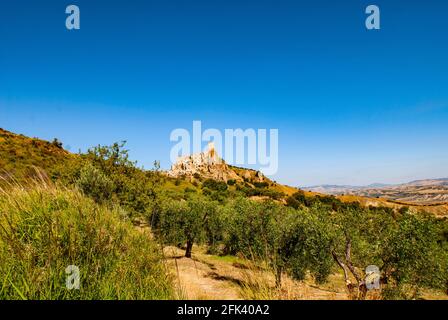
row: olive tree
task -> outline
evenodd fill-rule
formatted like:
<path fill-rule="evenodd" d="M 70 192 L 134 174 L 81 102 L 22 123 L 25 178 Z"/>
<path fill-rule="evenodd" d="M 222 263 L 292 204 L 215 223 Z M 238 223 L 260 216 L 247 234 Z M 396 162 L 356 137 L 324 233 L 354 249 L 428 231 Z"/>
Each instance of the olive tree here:
<path fill-rule="evenodd" d="M 284 272 L 299 280 L 303 280 L 307 272 L 311 273 L 317 281 L 324 281 L 330 272 L 332 263 L 329 253 L 330 237 L 326 231 L 325 222 L 306 210 L 300 211 L 272 202 L 259 202 L 243 199 L 239 199 L 232 204 L 231 213 L 228 223 L 228 234 L 226 240 L 226 245 L 229 252 L 235 254 L 240 253 L 252 260 L 268 262 L 275 275 L 277 286 L 281 286 L 281 277 Z"/>
<path fill-rule="evenodd" d="M 447 276 L 447 255 L 440 241 L 440 229 L 435 218 L 421 213 L 395 212 L 388 208 L 364 208 L 347 205 L 343 209 L 331 214 L 332 239 L 331 253 L 335 261 L 343 272 L 349 295 L 353 299 L 365 299 L 367 294 L 366 273 L 366 267 L 370 265 L 376 265 L 380 272 L 381 293 L 384 298 L 415 298 L 423 287 L 442 289 L 446 286 Z"/>
<path fill-rule="evenodd" d="M 417 298 L 422 288 L 446 289 L 446 285 L 448 280 L 448 257 L 446 249 L 440 238 L 441 234 L 440 224 L 438 223 L 437 219 L 429 215 L 414 215 L 407 213 L 399 217 L 395 227 L 392 231 L 384 240 L 382 247 L 382 257 L 383 263 L 382 268 L 384 280 L 387 280 L 388 286 L 384 292 L 385 298 L 409 298 L 413 299 Z"/>
<path fill-rule="evenodd" d="M 213 215 L 217 207 L 211 202 L 199 197 L 187 199 L 189 201 L 167 201 L 162 210 L 158 219 L 155 232 L 163 243 L 174 245 L 186 245 L 185 257 L 191 258 L 193 243 L 202 243 L 206 238 L 206 227 L 209 217 Z"/>

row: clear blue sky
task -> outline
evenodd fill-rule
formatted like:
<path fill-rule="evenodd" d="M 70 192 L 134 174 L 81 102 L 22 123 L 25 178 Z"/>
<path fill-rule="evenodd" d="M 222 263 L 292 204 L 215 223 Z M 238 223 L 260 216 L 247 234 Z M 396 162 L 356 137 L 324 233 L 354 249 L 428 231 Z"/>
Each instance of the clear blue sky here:
<path fill-rule="evenodd" d="M 47 139 L 58 137 L 71 151 L 127 139 L 132 158 L 149 169 L 154 159 L 161 160 L 163 168 L 169 167 L 170 133 L 175 128 L 191 128 L 192 120 L 201 120 L 205 128 L 278 128 L 280 141 L 278 181 L 293 185 L 395 183 L 416 179 L 448 176 L 448 1 L 376 1 L 292 1 L 234 0 L 181 1 L 85 0 L 61 1 L 5 0 L 0 2 L 0 127 L 16 132 Z M 68 31 L 65 27 L 65 6 L 76 3 L 81 9 L 81 31 Z M 381 31 L 366 31 L 364 9 L 370 4 L 377 4 L 381 10 Z"/>

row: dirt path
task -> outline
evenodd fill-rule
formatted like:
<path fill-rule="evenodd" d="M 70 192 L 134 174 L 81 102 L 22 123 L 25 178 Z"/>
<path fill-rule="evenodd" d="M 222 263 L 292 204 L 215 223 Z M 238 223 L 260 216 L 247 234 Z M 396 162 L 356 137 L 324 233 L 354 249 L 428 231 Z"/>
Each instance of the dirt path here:
<path fill-rule="evenodd" d="M 220 275 L 218 270 L 219 268 L 212 263 L 208 263 L 204 261 L 199 260 L 197 256 L 193 255 L 193 259 L 184 258 L 184 251 L 173 247 L 167 247 L 164 251 L 171 269 L 177 279 L 177 285 L 185 299 L 200 299 L 214 300 L 218 299 L 231 300 L 236 300 L 241 299 L 237 285 L 233 284 L 231 280 Z"/>
<path fill-rule="evenodd" d="M 220 299 L 227 300 L 252 299 L 348 299 L 343 288 L 319 288 L 311 284 L 297 282 L 285 277 L 282 289 L 279 291 L 274 288 L 274 281 L 273 277 L 270 273 L 259 271 L 248 270 L 238 263 L 220 259 L 215 256 L 208 255 L 197 249 L 192 259 L 184 258 L 184 251 L 174 247 L 168 247 L 163 250 L 170 269 L 176 278 L 177 287 L 180 288 L 181 298 L 188 299 L 204 299 L 211 300 Z"/>

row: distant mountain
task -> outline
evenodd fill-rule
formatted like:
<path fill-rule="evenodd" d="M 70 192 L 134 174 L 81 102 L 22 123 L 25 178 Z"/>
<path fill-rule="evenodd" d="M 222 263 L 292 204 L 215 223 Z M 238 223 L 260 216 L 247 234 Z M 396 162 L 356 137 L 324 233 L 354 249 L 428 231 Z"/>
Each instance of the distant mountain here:
<path fill-rule="evenodd" d="M 444 203 L 448 203 L 448 178 L 442 178 L 438 179 L 429 179 L 417 180 L 402 184 L 390 185 L 377 183 L 366 186 L 334 185 L 323 185 L 319 186 L 305 187 L 304 190 L 326 194 L 335 195 L 353 195 L 374 198 L 382 198 L 393 201 L 403 203 L 427 205 L 431 205 Z"/>
<path fill-rule="evenodd" d="M 337 195 L 348 194 L 354 191 L 362 190 L 366 189 L 381 188 L 387 187 L 392 185 L 379 183 L 375 183 L 365 186 L 340 185 L 326 185 L 328 184 L 314 186 L 304 187 L 301 189 L 308 191 L 321 193 L 326 194 Z"/>
<path fill-rule="evenodd" d="M 418 186 L 426 186 L 430 185 L 437 186 L 448 186 L 448 178 L 442 178 L 438 179 L 433 179 L 417 180 L 404 184 L 401 185 Z"/>

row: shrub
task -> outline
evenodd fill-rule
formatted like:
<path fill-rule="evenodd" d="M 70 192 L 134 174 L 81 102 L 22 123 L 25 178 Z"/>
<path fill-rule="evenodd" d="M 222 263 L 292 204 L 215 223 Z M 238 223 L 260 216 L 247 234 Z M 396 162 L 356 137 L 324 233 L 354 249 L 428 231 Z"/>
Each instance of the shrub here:
<path fill-rule="evenodd" d="M 81 191 L 86 195 L 90 197 L 96 201 L 96 202 L 101 203 L 107 200 L 111 197 L 114 190 L 114 186 L 112 181 L 103 173 L 92 165 L 88 163 L 81 169 L 79 178 L 76 182 L 76 184 Z"/>
<path fill-rule="evenodd" d="M 52 142 L 52 146 L 53 145 L 58 148 L 61 149 L 63 148 L 63 143 L 56 138 L 54 138 Z"/>
<path fill-rule="evenodd" d="M 228 189 L 228 185 L 224 182 L 223 181 L 219 181 L 212 179 L 207 179 L 202 183 L 202 187 L 205 188 L 207 188 L 216 191 L 225 191 Z"/>
<path fill-rule="evenodd" d="M 265 182 L 254 182 L 253 185 L 257 188 L 267 188 L 269 185 L 269 183 Z"/>
<path fill-rule="evenodd" d="M 190 188 L 191 187 L 186 187 L 184 190 L 185 193 L 196 193 L 196 189 Z"/>
<path fill-rule="evenodd" d="M 257 196 L 263 196 L 268 197 L 275 200 L 279 200 L 285 196 L 284 193 L 278 191 L 262 188 L 256 188 L 244 187 L 246 188 L 242 188 L 243 193 L 248 197 Z"/>

